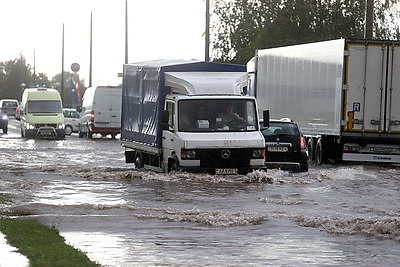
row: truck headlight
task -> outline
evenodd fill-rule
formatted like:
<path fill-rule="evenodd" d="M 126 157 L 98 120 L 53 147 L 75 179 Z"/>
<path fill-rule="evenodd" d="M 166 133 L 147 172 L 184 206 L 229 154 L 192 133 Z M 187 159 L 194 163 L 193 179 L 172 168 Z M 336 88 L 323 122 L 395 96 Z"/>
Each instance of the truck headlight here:
<path fill-rule="evenodd" d="M 27 123 L 26 126 L 27 129 L 31 130 L 35 129 L 35 125 Z"/>
<path fill-rule="evenodd" d="M 265 156 L 265 149 L 255 149 L 254 148 L 252 157 L 255 158 L 264 158 Z"/>
<path fill-rule="evenodd" d="M 8 116 L 5 114 L 2 115 L 2 120 L 6 120 L 4 121 L 8 120 Z"/>
<path fill-rule="evenodd" d="M 58 129 L 64 129 L 64 124 L 59 124 L 58 127 Z"/>
<path fill-rule="evenodd" d="M 191 160 L 196 158 L 196 151 L 194 150 L 190 150 L 182 149 L 181 152 L 181 159 Z"/>

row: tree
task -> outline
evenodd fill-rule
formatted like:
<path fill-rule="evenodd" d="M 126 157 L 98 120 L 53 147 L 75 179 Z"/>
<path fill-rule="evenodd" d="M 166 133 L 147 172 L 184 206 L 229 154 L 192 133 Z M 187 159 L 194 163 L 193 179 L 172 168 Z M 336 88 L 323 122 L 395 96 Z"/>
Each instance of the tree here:
<path fill-rule="evenodd" d="M 261 49 L 317 41 L 341 38 L 363 39 L 365 11 L 365 1 L 353 0 L 225 0 L 213 2 L 212 29 L 217 29 L 212 34 L 212 60 L 217 61 L 245 64 L 254 54 L 257 49 Z M 399 13 L 398 9 L 392 9 L 393 4 L 397 4 L 398 0 L 375 0 L 375 17 L 374 28 L 375 38 L 396 39 L 400 37 L 398 24 L 393 24 L 394 19 Z"/>
<path fill-rule="evenodd" d="M 21 100 L 23 89 L 26 87 L 34 87 L 38 82 L 42 86 L 50 86 L 50 83 L 48 79 L 45 74 L 41 73 L 37 74 L 33 74 L 31 65 L 26 64 L 25 56 L 21 55 L 20 57 L 15 59 L 4 62 L 0 62 L 0 98 L 10 98 L 14 99 Z"/>

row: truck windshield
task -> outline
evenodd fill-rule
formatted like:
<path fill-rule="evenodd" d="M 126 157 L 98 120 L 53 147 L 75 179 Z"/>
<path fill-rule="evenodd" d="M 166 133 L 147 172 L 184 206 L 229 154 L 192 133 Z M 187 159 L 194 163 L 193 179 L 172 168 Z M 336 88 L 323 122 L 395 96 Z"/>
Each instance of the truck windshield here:
<path fill-rule="evenodd" d="M 186 132 L 212 132 L 219 131 L 223 132 L 230 131 L 254 131 L 258 129 L 255 102 L 250 99 L 198 99 L 194 100 L 180 100 L 178 106 L 178 125 L 179 131 Z"/>
<path fill-rule="evenodd" d="M 28 101 L 26 111 L 29 113 L 62 113 L 62 109 L 61 102 L 58 100 L 36 100 L 32 101 Z"/>

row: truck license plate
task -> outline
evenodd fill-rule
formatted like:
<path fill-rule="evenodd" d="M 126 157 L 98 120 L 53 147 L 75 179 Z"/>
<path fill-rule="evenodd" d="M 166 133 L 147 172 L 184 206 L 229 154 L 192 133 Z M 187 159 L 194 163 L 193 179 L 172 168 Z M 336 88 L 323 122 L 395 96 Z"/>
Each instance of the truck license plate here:
<path fill-rule="evenodd" d="M 273 152 L 286 152 L 288 151 L 288 147 L 280 146 L 269 146 L 268 149 L 268 151 Z"/>
<path fill-rule="evenodd" d="M 215 171 L 217 175 L 223 175 L 232 174 L 236 174 L 238 173 L 238 169 L 232 168 L 227 168 L 223 169 L 216 169 Z"/>

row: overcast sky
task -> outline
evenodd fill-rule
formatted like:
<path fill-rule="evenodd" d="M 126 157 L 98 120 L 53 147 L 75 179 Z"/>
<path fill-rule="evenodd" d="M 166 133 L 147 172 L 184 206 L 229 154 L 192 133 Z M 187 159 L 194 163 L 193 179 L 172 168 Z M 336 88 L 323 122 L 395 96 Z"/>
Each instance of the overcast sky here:
<path fill-rule="evenodd" d="M 116 76 L 122 71 L 122 67 L 125 60 L 125 0 L 0 0 L 0 17 L 1 21 L 0 32 L 0 61 L 6 61 L 18 58 L 21 54 L 25 56 L 29 65 L 35 65 L 37 73 L 41 72 L 46 74 L 50 79 L 56 74 L 61 73 L 62 29 L 64 23 L 65 61 L 64 67 L 65 71 L 71 71 L 71 63 L 80 63 L 81 69 L 79 73 L 81 79 L 85 79 L 86 87 L 89 83 L 90 16 L 93 12 L 93 85 L 114 85 L 123 81 Z M 193 59 L 204 60 L 205 0 L 128 0 L 129 62 L 134 62 L 161 59 Z"/>

